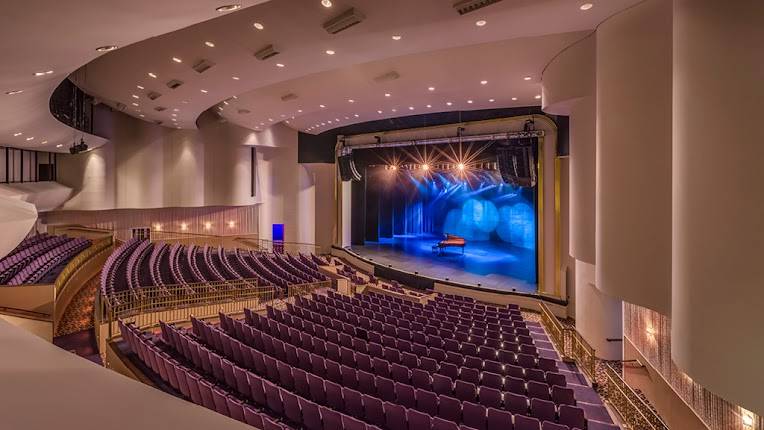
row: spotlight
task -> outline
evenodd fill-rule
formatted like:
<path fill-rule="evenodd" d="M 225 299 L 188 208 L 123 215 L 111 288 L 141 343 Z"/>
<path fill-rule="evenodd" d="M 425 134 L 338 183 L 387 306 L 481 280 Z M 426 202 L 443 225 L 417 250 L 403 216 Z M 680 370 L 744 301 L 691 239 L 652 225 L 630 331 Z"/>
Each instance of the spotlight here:
<path fill-rule="evenodd" d="M 396 171 L 397 170 L 397 166 L 395 165 L 390 165 L 390 170 Z"/>
<path fill-rule="evenodd" d="M 431 168 L 430 167 L 429 164 L 422 164 L 421 166 L 422 170 L 427 171 Z"/>
<path fill-rule="evenodd" d="M 458 170 L 460 171 L 464 171 L 465 169 L 465 165 L 463 163 L 459 163 L 457 166 Z"/>
<path fill-rule="evenodd" d="M 325 7 L 328 8 L 332 6 L 332 1 L 330 0 L 321 0 L 321 4 Z"/>

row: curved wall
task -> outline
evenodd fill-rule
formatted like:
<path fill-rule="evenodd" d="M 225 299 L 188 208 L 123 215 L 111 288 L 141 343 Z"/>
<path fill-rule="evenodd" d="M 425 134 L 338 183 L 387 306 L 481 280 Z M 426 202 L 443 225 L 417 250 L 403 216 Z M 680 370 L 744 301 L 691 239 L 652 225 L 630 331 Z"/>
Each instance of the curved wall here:
<path fill-rule="evenodd" d="M 761 162 L 764 157 L 764 130 L 760 125 L 764 102 L 764 57 L 760 54 L 764 41 L 764 3 L 757 1 L 720 2 L 709 0 L 676 0 L 674 20 L 674 180 L 674 256 L 672 319 L 673 359 L 691 377 L 712 391 L 762 415 L 764 411 L 764 372 L 760 369 L 764 358 L 763 328 L 764 324 L 764 263 L 764 202 L 759 191 L 764 178 Z"/>
<path fill-rule="evenodd" d="M 596 275 L 598 287 L 606 293 L 630 302 L 644 306 L 666 315 L 670 314 L 671 288 L 671 107 L 672 21 L 670 4 L 661 0 L 648 0 L 611 18 L 599 26 L 597 33 L 597 122 Z"/>

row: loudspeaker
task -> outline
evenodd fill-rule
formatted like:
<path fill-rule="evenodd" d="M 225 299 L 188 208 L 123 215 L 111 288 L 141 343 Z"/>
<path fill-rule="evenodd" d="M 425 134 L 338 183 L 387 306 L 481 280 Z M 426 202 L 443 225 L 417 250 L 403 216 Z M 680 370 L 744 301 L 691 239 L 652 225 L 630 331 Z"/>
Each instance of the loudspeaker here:
<path fill-rule="evenodd" d="M 521 139 L 514 141 L 510 141 L 497 147 L 497 157 L 498 167 L 504 182 L 517 186 L 524 187 L 534 187 L 537 182 L 535 152 L 535 148 L 537 140 L 533 139 Z"/>
<path fill-rule="evenodd" d="M 362 177 L 356 168 L 353 160 L 352 153 L 344 155 L 338 157 L 339 168 L 342 181 L 360 181 Z"/>

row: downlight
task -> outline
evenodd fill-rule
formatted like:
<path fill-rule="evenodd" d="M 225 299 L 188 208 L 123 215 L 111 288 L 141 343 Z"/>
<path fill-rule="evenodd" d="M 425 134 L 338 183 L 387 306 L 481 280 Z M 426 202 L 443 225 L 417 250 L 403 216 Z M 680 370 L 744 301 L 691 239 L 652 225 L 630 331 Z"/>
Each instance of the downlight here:
<path fill-rule="evenodd" d="M 230 5 L 225 5 L 217 7 L 215 10 L 218 12 L 229 12 L 237 10 L 241 8 L 241 4 L 228 4 Z"/>
<path fill-rule="evenodd" d="M 104 45 L 106 46 L 101 46 L 97 48 L 96 49 L 97 52 L 107 52 L 115 50 L 118 48 L 116 45 Z"/>

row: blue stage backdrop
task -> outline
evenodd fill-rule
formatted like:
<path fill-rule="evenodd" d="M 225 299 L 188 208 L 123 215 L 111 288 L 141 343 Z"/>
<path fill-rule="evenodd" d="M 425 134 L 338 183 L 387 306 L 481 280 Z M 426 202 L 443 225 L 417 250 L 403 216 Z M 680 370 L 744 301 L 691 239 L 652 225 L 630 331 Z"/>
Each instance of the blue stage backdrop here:
<path fill-rule="evenodd" d="M 504 184 L 497 172 L 486 171 L 468 172 L 460 174 L 445 172 L 424 172 L 420 170 L 387 170 L 382 167 L 374 167 L 367 170 L 366 189 L 366 243 L 389 244 L 401 251 L 462 265 L 464 269 L 482 275 L 496 274 L 509 276 L 532 284 L 536 283 L 537 212 L 535 188 L 522 188 Z M 442 239 L 445 233 L 460 236 L 466 239 L 464 257 L 460 248 L 449 248 L 444 256 L 433 251 L 432 246 Z"/>

